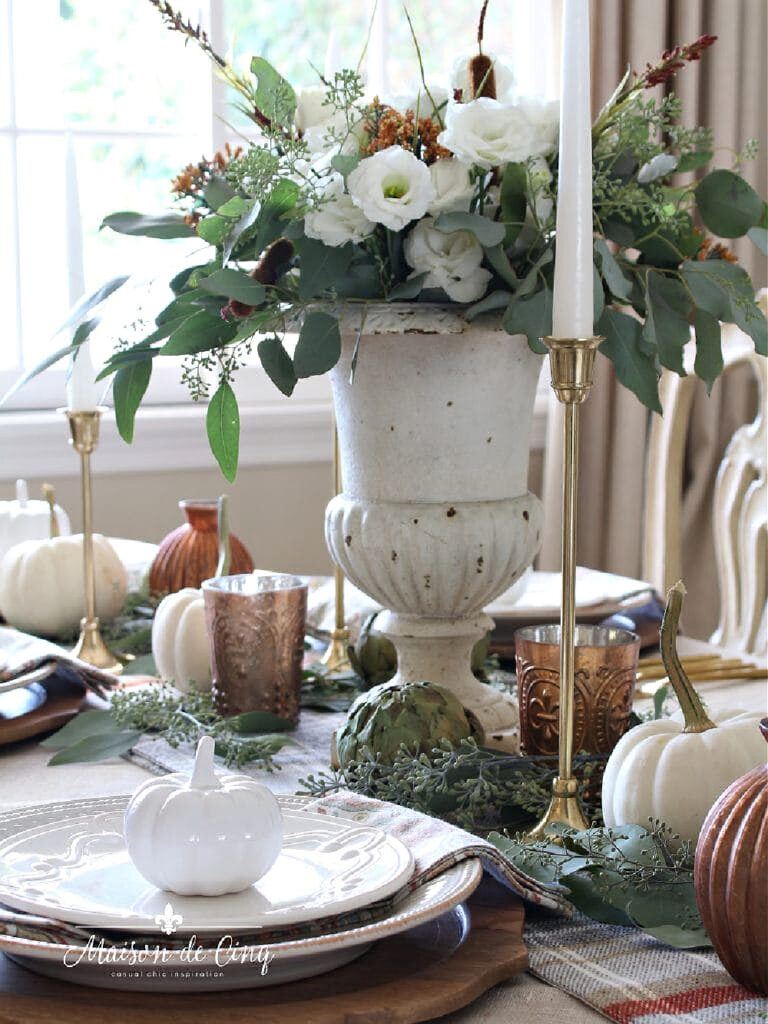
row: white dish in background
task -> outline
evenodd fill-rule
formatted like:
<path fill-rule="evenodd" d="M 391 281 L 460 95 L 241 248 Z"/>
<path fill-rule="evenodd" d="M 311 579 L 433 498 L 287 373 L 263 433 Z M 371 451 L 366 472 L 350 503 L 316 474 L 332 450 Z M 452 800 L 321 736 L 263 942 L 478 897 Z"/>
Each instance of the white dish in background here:
<path fill-rule="evenodd" d="M 128 588 L 131 592 L 140 590 L 145 577 L 157 553 L 158 545 L 148 542 L 126 538 L 119 538 L 109 537 L 109 541 L 126 569 L 128 576 Z"/>
<path fill-rule="evenodd" d="M 559 615 L 561 595 L 561 574 L 557 572 L 532 571 L 522 591 L 518 589 L 525 577 L 484 609 L 493 618 L 519 617 L 529 620 L 533 614 L 546 617 Z M 648 582 L 578 566 L 576 570 L 576 610 L 587 612 L 597 609 L 604 605 L 613 609 L 626 599 L 653 590 Z"/>
<path fill-rule="evenodd" d="M 184 921 L 179 923 L 178 934 L 221 934 L 277 928 L 358 909 L 396 893 L 413 873 L 413 857 L 403 843 L 379 829 L 336 817 L 316 815 L 283 804 L 285 834 L 282 851 L 271 870 L 254 885 L 241 892 L 217 897 L 183 896 L 156 889 L 142 878 L 128 856 L 122 826 L 127 796 L 100 804 L 97 800 L 30 808 L 9 836 L 0 817 L 0 902 L 15 909 L 89 927 L 153 933 L 157 928 L 155 921 L 169 902 Z"/>

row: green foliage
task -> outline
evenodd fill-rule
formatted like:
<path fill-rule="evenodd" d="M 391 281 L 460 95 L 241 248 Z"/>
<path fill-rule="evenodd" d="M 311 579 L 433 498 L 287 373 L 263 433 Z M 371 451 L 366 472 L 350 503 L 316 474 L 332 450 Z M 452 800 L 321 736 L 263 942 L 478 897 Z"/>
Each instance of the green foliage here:
<path fill-rule="evenodd" d="M 229 382 L 223 379 L 209 402 L 206 418 L 206 428 L 211 449 L 225 478 L 230 482 L 234 482 L 237 472 L 239 449 L 240 422 L 237 400 Z"/>
<path fill-rule="evenodd" d="M 105 217 L 101 225 L 102 229 L 107 227 L 121 234 L 166 239 L 186 237 L 194 237 L 195 232 L 194 228 L 187 224 L 182 216 L 170 213 L 152 216 L 144 215 L 134 212 L 124 211 L 114 213 Z"/>
<path fill-rule="evenodd" d="M 695 192 L 698 209 L 705 224 L 716 235 L 726 238 L 734 238 L 743 236 L 760 221 L 763 210 L 763 204 L 757 194 L 743 178 L 729 170 L 716 170 L 704 177 L 697 187 Z"/>
<path fill-rule="evenodd" d="M 152 360 L 142 360 L 125 365 L 115 373 L 112 387 L 116 421 L 120 435 L 126 443 L 133 443 L 135 415 L 148 386 L 152 371 Z"/>
<path fill-rule="evenodd" d="M 483 247 L 492 247 L 498 245 L 505 239 L 506 229 L 504 225 L 481 215 L 467 212 L 447 212 L 439 215 L 435 222 L 435 228 L 446 233 L 462 230 L 468 231 L 474 235 Z"/>
<path fill-rule="evenodd" d="M 295 350 L 293 362 L 296 376 L 300 378 L 324 373 L 335 365 L 340 355 L 341 343 L 338 321 L 330 313 L 318 312 L 308 312 L 302 324 Z"/>
<path fill-rule="evenodd" d="M 290 356 L 284 347 L 280 338 L 276 335 L 260 340 L 257 349 L 263 368 L 273 382 L 284 395 L 290 396 L 295 388 L 298 379 Z"/>

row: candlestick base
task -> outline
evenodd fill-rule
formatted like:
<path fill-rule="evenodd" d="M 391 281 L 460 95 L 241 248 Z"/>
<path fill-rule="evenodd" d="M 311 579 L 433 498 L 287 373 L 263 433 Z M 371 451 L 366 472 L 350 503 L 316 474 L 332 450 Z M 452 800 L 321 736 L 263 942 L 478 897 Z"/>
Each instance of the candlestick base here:
<path fill-rule="evenodd" d="M 347 652 L 347 648 L 349 640 L 349 630 L 345 628 L 332 630 L 331 641 L 321 660 L 321 664 L 331 673 L 336 673 L 352 671 L 352 667 Z"/>
<path fill-rule="evenodd" d="M 71 652 L 73 656 L 95 667 L 111 673 L 118 676 L 124 670 L 124 664 L 116 654 L 111 651 L 101 636 L 98 618 L 91 619 L 83 618 L 81 622 L 81 630 L 79 639 L 75 647 Z"/>
<path fill-rule="evenodd" d="M 531 841 L 551 836 L 556 839 L 557 833 L 553 826 L 560 825 L 573 829 L 582 830 L 587 829 L 589 825 L 582 808 L 578 793 L 578 783 L 575 778 L 563 779 L 558 777 L 553 780 L 552 788 L 553 794 L 548 808 L 543 816 L 534 828 L 525 834 L 525 838 Z"/>

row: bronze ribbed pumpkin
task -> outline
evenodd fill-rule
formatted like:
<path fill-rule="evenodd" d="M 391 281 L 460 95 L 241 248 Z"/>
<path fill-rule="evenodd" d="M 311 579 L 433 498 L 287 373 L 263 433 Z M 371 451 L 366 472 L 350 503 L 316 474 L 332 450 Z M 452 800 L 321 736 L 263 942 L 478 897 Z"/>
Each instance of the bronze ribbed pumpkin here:
<path fill-rule="evenodd" d="M 697 902 L 703 923 L 722 962 L 733 978 L 751 990 L 768 995 L 768 765 L 763 765 L 746 774 L 729 786 L 711 809 L 701 829 L 696 850 L 694 876 Z M 761 720 L 760 729 L 768 741 L 768 718 Z"/>
<path fill-rule="evenodd" d="M 203 580 L 215 577 L 219 554 L 217 501 L 208 500 L 183 500 L 178 503 L 188 521 L 170 533 L 163 539 L 149 572 L 149 586 L 151 594 L 158 596 L 176 592 L 185 587 L 198 588 Z M 229 573 L 233 575 L 253 572 L 254 564 L 249 552 L 237 537 L 230 533 L 229 538 L 231 557 Z"/>

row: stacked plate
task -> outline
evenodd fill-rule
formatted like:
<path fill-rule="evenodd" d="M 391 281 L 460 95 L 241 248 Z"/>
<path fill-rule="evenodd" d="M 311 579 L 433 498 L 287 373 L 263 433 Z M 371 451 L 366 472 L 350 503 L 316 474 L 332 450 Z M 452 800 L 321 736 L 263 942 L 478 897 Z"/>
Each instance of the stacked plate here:
<path fill-rule="evenodd" d="M 273 868 L 255 885 L 241 893 L 220 897 L 183 897 L 151 887 L 137 872 L 128 856 L 121 828 L 127 796 L 53 804 L 4 813 L 0 819 L 0 904 L 20 914 L 51 919 L 60 925 L 40 924 L 31 916 L 20 917 L 18 931 L 25 936 L 42 927 L 45 940 L 0 933 L 0 951 L 28 968 L 60 979 L 104 987 L 176 991 L 241 988 L 282 983 L 329 971 L 362 955 L 375 941 L 435 919 L 465 901 L 479 883 L 483 870 L 477 859 L 460 863 L 431 881 L 410 890 L 414 872 L 413 855 L 399 840 L 376 828 L 344 818 L 308 813 L 301 798 L 279 797 L 286 827 L 283 849 Z"/>

